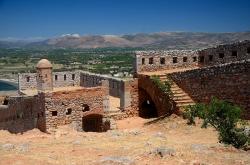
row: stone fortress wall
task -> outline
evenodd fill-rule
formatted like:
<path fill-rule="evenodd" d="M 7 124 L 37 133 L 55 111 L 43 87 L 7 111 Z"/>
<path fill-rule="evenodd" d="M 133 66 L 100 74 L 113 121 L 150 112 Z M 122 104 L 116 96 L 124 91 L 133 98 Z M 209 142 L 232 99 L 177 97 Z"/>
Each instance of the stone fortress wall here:
<path fill-rule="evenodd" d="M 42 104 L 41 100 L 44 100 L 38 96 L 13 96 L 8 99 L 8 103 L 6 102 L 5 101 L 5 105 L 0 105 L 0 129 L 4 129 L 9 131 L 13 133 L 17 133 L 26 131 L 34 128 L 38 128 L 43 131 L 45 131 L 45 116 L 44 109 L 41 108 Z"/>
<path fill-rule="evenodd" d="M 209 103 L 212 97 L 216 97 L 220 99 L 225 100 L 240 106 L 244 111 L 243 117 L 250 120 L 250 58 L 249 60 L 245 60 L 231 63 L 223 64 L 215 66 L 204 67 L 202 68 L 169 74 L 169 77 L 181 88 L 196 102 Z"/>
<path fill-rule="evenodd" d="M 109 84 L 109 94 L 112 96 L 120 98 L 121 94 L 121 89 L 123 86 L 123 82 L 124 80 L 117 78 L 112 77 L 88 72 L 78 71 L 73 71 L 69 72 L 53 72 L 53 87 L 57 88 L 59 87 L 76 86 L 89 87 L 93 87 L 100 86 L 102 80 L 108 80 Z M 36 73 L 21 73 L 23 74 L 19 74 L 19 90 L 35 89 L 37 88 L 37 84 Z"/>
<path fill-rule="evenodd" d="M 214 48 L 210 48 L 206 49 L 193 51 L 194 50 L 180 50 L 158 51 L 137 51 L 136 54 L 136 64 L 135 62 L 136 73 L 143 72 L 147 72 L 167 69 L 172 68 L 178 68 L 193 67 L 197 66 L 200 67 L 210 65 L 216 65 L 231 62 L 238 61 L 250 58 L 250 41 L 244 41 L 242 42 L 238 42 L 233 44 L 225 45 L 220 45 Z"/>
<path fill-rule="evenodd" d="M 120 107 L 123 112 L 127 113 L 127 116 L 133 116 L 140 115 L 140 108 L 141 104 L 147 103 L 147 100 L 152 101 L 157 109 L 162 116 L 164 107 L 158 107 L 166 103 L 166 107 L 173 107 L 170 98 L 163 104 L 161 99 L 165 98 L 151 82 L 145 82 L 151 78 L 145 77 L 140 77 L 128 80 L 122 80 L 111 77 L 79 71 L 73 72 L 53 72 L 52 79 L 54 88 L 61 87 L 76 86 L 80 89 L 47 92 L 42 92 L 32 97 L 26 96 L 20 96 L 10 97 L 8 103 L 0 106 L 0 129 L 6 129 L 12 132 L 22 132 L 34 128 L 38 128 L 43 131 L 45 131 L 50 128 L 55 128 L 60 125 L 71 123 L 75 124 L 77 129 L 89 130 L 92 125 L 100 125 L 94 128 L 100 131 L 106 127 L 102 119 L 103 113 L 109 110 L 109 95 L 120 98 Z M 240 105 L 247 110 L 246 118 L 250 118 L 249 102 L 250 90 L 249 73 L 250 43 L 248 40 L 243 42 L 196 51 L 162 51 L 136 52 L 136 69 L 137 73 L 145 71 L 156 71 L 164 69 L 183 67 L 194 67 L 193 70 L 169 74 L 170 78 L 174 81 L 197 102 L 208 102 L 213 95 Z M 19 74 L 19 90 L 33 89 L 37 89 L 37 80 L 36 73 L 28 73 L 26 74 Z"/>
<path fill-rule="evenodd" d="M 70 71 L 66 72 L 53 72 L 52 77 L 53 83 L 53 87 L 58 87 L 75 86 L 79 86 L 80 84 L 80 71 L 75 71 L 71 72 Z M 36 89 L 37 89 L 37 80 L 36 73 L 21 73 L 18 75 L 19 89 L 19 90 Z"/>
<path fill-rule="evenodd" d="M 197 66 L 198 64 L 198 58 L 199 54 L 198 51 L 186 50 L 171 50 L 167 51 L 137 51 L 136 54 L 136 58 L 135 69 L 136 73 L 147 71 L 147 72 L 161 70 L 169 69 L 174 68 L 192 66 Z"/>
<path fill-rule="evenodd" d="M 80 75 L 80 86 L 87 87 L 95 87 L 99 85 L 100 85 L 101 81 L 104 80 L 108 80 L 109 84 L 109 95 L 111 96 L 120 98 L 122 94 L 121 91 L 122 87 L 123 89 L 124 80 L 121 79 L 108 76 L 97 74 L 92 73 L 88 72 L 81 72 Z"/>
<path fill-rule="evenodd" d="M 45 101 L 44 105 L 46 120 L 46 129 L 56 128 L 58 126 L 73 123 L 75 129 L 80 131 L 85 129 L 88 130 L 89 125 L 84 123 L 85 119 L 93 117 L 99 117 L 95 127 L 97 132 L 106 130 L 103 124 L 102 119 L 103 113 L 109 109 L 108 98 L 108 87 L 106 82 L 102 81 L 101 85 L 96 87 L 90 88 L 83 88 L 75 90 L 69 91 L 58 91 L 50 93 L 44 93 Z"/>
<path fill-rule="evenodd" d="M 19 73 L 18 76 L 18 87 L 19 91 L 25 90 L 28 89 L 37 89 L 37 82 L 36 75 L 38 74 L 34 73 Z"/>
<path fill-rule="evenodd" d="M 222 45 L 216 46 L 218 47 L 204 49 L 199 51 L 199 59 L 200 57 L 199 64 L 202 66 L 218 65 L 220 64 L 229 63 L 237 61 L 241 61 L 243 60 L 250 59 L 250 41 L 242 41 L 244 42 L 239 42 L 227 45 Z"/>

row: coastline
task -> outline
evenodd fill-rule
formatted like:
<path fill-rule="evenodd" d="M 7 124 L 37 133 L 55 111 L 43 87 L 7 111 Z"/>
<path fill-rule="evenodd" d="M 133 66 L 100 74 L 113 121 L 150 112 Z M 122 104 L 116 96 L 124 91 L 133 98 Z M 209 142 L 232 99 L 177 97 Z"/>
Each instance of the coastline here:
<path fill-rule="evenodd" d="M 18 87 L 18 81 L 14 79 L 0 79 L 0 82 L 4 82 L 5 83 L 13 86 Z"/>
<path fill-rule="evenodd" d="M 13 79 L 0 79 L 0 84 L 1 82 L 15 87 L 17 89 L 11 90 L 6 90 L 0 91 L 0 96 L 11 96 L 18 95 L 18 84 L 17 80 Z"/>
<path fill-rule="evenodd" d="M 16 90 L 11 90 L 9 91 L 0 91 L 0 96 L 14 96 L 18 95 L 18 91 Z"/>

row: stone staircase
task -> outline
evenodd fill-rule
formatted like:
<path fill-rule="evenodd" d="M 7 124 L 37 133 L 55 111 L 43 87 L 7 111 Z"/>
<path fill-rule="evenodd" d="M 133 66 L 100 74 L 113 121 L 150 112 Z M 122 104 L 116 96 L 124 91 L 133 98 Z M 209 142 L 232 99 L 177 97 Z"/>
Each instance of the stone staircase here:
<path fill-rule="evenodd" d="M 168 77 L 164 74 L 165 75 L 159 75 L 159 76 L 162 82 L 163 81 L 171 81 L 171 90 L 173 93 L 173 99 L 176 104 L 177 109 L 181 112 L 184 111 L 186 106 L 190 105 L 194 105 L 195 103 L 191 97 L 183 90 L 174 82 L 173 82 L 167 78 Z"/>

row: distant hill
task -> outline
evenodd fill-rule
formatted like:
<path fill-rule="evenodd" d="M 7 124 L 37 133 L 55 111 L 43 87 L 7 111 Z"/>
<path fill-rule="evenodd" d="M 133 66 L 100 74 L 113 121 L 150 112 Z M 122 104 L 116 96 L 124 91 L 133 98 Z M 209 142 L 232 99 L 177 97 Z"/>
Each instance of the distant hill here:
<path fill-rule="evenodd" d="M 212 33 L 190 32 L 160 32 L 158 33 L 151 33 L 149 34 L 145 33 L 141 33 L 129 35 L 120 35 L 122 36 L 114 35 L 104 35 L 82 36 L 77 35 L 79 34 L 65 35 L 58 37 L 36 42 L 22 42 L 20 41 L 16 42 L 4 41 L 0 41 L 0 48 L 11 48 L 15 47 L 36 48 L 94 48 L 117 47 L 138 47 L 152 49 L 196 49 L 209 47 L 214 46 L 220 44 L 225 44 L 240 41 L 246 40 L 250 40 L 250 32 L 223 33 Z"/>

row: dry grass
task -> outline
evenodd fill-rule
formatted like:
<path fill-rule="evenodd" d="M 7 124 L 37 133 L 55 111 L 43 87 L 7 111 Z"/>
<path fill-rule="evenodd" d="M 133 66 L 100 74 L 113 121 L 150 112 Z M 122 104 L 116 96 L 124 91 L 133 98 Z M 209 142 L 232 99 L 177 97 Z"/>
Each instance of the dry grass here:
<path fill-rule="evenodd" d="M 0 164 L 7 165 L 16 164 L 21 165 L 38 164 L 45 165 L 65 165 L 100 164 L 148 164 L 152 165 L 169 164 L 225 164 L 233 165 L 238 164 L 250 164 L 249 152 L 238 150 L 230 146 L 225 146 L 218 143 L 217 136 L 217 132 L 211 128 L 205 129 L 201 129 L 199 124 L 196 126 L 188 126 L 184 120 L 176 116 L 169 117 L 156 123 L 145 125 L 145 123 L 149 121 L 138 117 L 122 120 L 117 122 L 118 130 L 114 130 L 103 133 L 93 133 L 77 132 L 73 130 L 68 126 L 61 127 L 52 134 L 46 134 L 35 129 L 19 135 L 11 134 L 6 131 L 0 131 Z M 153 152 L 158 147 L 175 149 L 175 153 L 171 155 L 167 154 L 163 157 Z M 7 143 L 14 144 L 14 149 L 7 150 L 2 146 Z M 18 147 L 23 144 L 28 144 L 28 149 L 25 151 L 18 150 Z M 115 159 L 107 161 L 106 158 L 110 158 Z"/>

